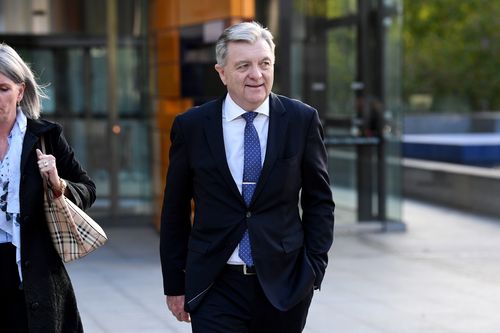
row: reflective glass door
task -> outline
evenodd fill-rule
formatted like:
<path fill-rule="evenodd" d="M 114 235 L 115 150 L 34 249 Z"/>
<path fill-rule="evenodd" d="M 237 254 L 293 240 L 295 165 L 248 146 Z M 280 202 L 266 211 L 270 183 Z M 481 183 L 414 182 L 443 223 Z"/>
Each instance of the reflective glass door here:
<path fill-rule="evenodd" d="M 96 183 L 97 191 L 97 200 L 91 210 L 92 214 L 100 216 L 104 221 L 111 216 L 110 206 L 113 195 L 118 203 L 118 214 L 133 217 L 139 215 L 149 216 L 152 212 L 151 151 L 148 108 L 146 103 L 148 91 L 144 74 L 148 72 L 143 67 L 142 50 L 140 45 L 129 45 L 119 47 L 117 58 L 118 75 L 117 102 L 120 122 L 117 129 L 120 143 L 116 156 L 119 167 L 117 176 L 118 192 L 113 194 L 110 187 L 110 134 L 107 113 L 107 73 L 106 48 L 102 42 L 91 45 L 84 43 L 77 45 L 72 41 L 73 46 L 66 46 L 57 38 L 44 38 L 44 47 L 29 45 L 14 40 L 10 43 L 32 67 L 40 83 L 46 84 L 47 99 L 43 100 L 42 117 L 55 121 L 63 125 L 65 137 L 76 152 L 78 159 Z"/>
<path fill-rule="evenodd" d="M 329 157 L 329 165 L 338 215 L 342 221 L 401 221 L 400 158 L 398 147 L 399 109 L 397 105 L 399 81 L 393 79 L 400 74 L 398 47 L 400 38 L 397 34 L 401 15 L 400 0 L 323 0 L 313 1 L 300 0 L 291 2 L 280 1 L 279 19 L 279 42 L 277 52 L 277 87 L 281 93 L 303 100 L 318 109 L 324 125 Z M 270 22 L 274 13 L 269 10 Z"/>

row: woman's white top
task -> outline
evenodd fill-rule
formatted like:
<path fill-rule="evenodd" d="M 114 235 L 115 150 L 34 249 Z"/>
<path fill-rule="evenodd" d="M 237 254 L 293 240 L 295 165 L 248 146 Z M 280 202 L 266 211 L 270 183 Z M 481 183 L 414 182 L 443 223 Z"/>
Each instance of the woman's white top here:
<path fill-rule="evenodd" d="M 21 257 L 21 248 L 20 225 L 19 221 L 20 217 L 20 206 L 19 193 L 21 173 L 21 157 L 24 137 L 26 132 L 27 124 L 27 119 L 23 112 L 18 109 L 16 121 L 8 137 L 8 149 L 4 159 L 0 161 L 0 243 L 4 243 L 11 242 L 16 248 L 16 261 L 18 268 L 20 279 L 22 281 L 21 267 L 20 263 Z"/>

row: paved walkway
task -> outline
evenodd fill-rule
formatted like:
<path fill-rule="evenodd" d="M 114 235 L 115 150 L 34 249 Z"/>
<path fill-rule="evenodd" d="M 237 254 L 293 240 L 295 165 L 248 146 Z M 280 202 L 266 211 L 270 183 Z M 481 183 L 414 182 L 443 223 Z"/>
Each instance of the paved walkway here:
<path fill-rule="evenodd" d="M 336 227 L 336 237 L 327 274 L 321 292 L 315 294 L 305 332 L 312 333 L 494 333 L 500 332 L 500 221 L 411 201 L 404 204 L 404 217 L 408 230 L 403 233 L 382 233 L 375 224 L 357 225 L 341 220 Z M 162 293 L 161 278 L 158 254 L 158 235 L 152 228 L 108 228 L 109 243 L 92 255 L 68 266 L 77 295 L 84 325 L 87 333 L 177 333 L 190 332 L 189 324 L 177 322 L 166 309 Z"/>

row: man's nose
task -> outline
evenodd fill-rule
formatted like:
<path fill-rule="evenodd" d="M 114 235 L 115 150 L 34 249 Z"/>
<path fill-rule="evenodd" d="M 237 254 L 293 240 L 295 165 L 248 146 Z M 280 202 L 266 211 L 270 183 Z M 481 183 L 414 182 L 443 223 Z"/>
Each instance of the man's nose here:
<path fill-rule="evenodd" d="M 262 73 L 259 67 L 260 66 L 255 65 L 253 66 L 252 66 L 250 70 L 249 75 L 252 79 L 260 79 L 262 77 Z"/>

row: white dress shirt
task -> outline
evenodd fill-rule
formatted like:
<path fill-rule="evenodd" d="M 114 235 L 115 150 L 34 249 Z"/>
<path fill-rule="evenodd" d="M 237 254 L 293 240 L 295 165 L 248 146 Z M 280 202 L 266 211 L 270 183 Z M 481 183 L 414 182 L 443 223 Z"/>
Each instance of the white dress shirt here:
<path fill-rule="evenodd" d="M 246 123 L 245 119 L 241 117 L 246 111 L 237 105 L 227 93 L 222 109 L 222 123 L 225 151 L 228 165 L 232 176 L 241 194 L 242 189 L 244 158 L 244 131 Z M 267 143 L 269 120 L 269 96 L 256 110 L 252 110 L 258 113 L 253 122 L 259 137 L 261 152 L 261 163 L 264 163 Z M 229 259 L 227 264 L 244 264 L 238 254 L 238 245 Z"/>

